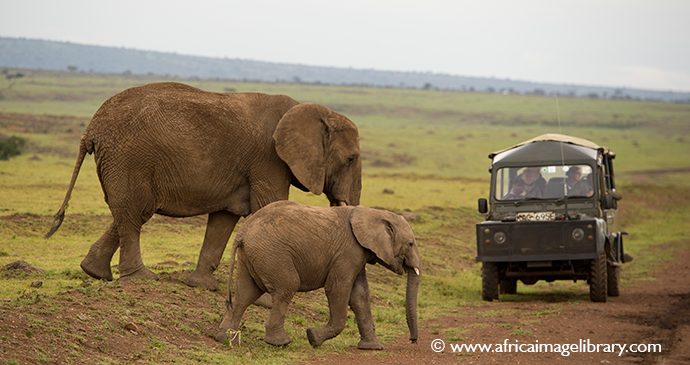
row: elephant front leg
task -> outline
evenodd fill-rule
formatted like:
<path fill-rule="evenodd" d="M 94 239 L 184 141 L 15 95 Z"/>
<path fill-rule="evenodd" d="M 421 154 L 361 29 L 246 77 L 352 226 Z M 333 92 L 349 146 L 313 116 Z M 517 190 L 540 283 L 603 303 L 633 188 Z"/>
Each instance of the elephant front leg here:
<path fill-rule="evenodd" d="M 119 237 L 115 225 L 111 224 L 107 231 L 91 246 L 87 255 L 81 262 L 80 266 L 85 273 L 96 279 L 113 280 L 113 277 L 111 267 L 111 260 L 119 245 Z"/>
<path fill-rule="evenodd" d="M 310 328 L 306 330 L 307 337 L 310 344 L 314 347 L 318 347 L 325 341 L 338 335 L 344 328 L 347 316 L 348 302 L 353 285 L 353 281 L 342 282 L 347 275 L 333 275 L 327 282 L 325 288 L 329 306 L 330 317 L 326 326 L 321 328 Z M 341 279 L 333 279 L 339 276 Z M 341 282 L 336 281 L 341 280 Z"/>
<path fill-rule="evenodd" d="M 196 268 L 185 280 L 186 284 L 193 287 L 202 287 L 212 291 L 218 290 L 218 281 L 212 276 L 219 264 L 230 236 L 240 216 L 231 213 L 226 211 L 220 211 L 209 214 L 206 232 Z"/>
<path fill-rule="evenodd" d="M 378 340 L 375 333 L 375 326 L 371 312 L 370 303 L 370 298 L 366 273 L 365 269 L 362 269 L 355 280 L 350 297 L 350 306 L 354 313 L 361 339 L 358 345 L 358 349 L 369 350 L 382 350 L 383 347 Z"/>

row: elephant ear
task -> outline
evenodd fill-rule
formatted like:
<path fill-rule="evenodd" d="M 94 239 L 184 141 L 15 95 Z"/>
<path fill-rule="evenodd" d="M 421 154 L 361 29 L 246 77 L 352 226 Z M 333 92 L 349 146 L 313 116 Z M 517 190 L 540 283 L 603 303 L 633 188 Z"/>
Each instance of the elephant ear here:
<path fill-rule="evenodd" d="M 377 257 L 388 265 L 393 266 L 395 260 L 394 257 L 393 247 L 394 231 L 393 224 L 389 217 L 383 212 L 373 209 L 361 207 L 354 208 L 350 216 L 350 222 L 352 231 L 360 245 L 372 251 Z"/>
<path fill-rule="evenodd" d="M 324 188 L 326 168 L 325 163 L 325 149 L 327 134 L 327 126 L 324 119 L 331 113 L 328 108 L 315 104 L 303 103 L 290 108 L 279 121 L 273 136 L 278 156 L 288 165 L 293 174 L 299 181 L 303 185 L 313 193 L 317 195 L 321 194 Z"/>

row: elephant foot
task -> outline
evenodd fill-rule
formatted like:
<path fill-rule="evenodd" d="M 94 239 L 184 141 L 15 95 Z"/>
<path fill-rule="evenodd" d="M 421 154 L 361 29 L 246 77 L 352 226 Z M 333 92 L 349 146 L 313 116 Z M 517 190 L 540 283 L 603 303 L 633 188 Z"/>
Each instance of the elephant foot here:
<path fill-rule="evenodd" d="M 185 284 L 191 287 L 200 287 L 212 291 L 219 291 L 219 286 L 218 282 L 212 274 L 202 274 L 197 271 L 194 271 L 187 276 L 184 281 Z"/>
<path fill-rule="evenodd" d="M 133 272 L 128 274 L 121 274 L 119 281 L 143 280 L 157 280 L 158 276 L 147 268 L 143 267 Z"/>
<path fill-rule="evenodd" d="M 311 346 L 315 348 L 321 345 L 325 340 L 323 337 L 318 334 L 318 330 L 316 329 L 310 328 L 306 330 L 307 338 Z"/>
<path fill-rule="evenodd" d="M 226 341 L 227 341 L 228 337 L 227 331 L 221 330 L 214 335 L 214 339 L 218 342 L 223 343 Z"/>
<path fill-rule="evenodd" d="M 113 280 L 113 276 L 109 261 L 93 259 L 88 255 L 81 261 L 80 266 L 84 272 L 95 279 L 111 281 Z"/>
<path fill-rule="evenodd" d="M 266 293 L 263 294 L 263 295 L 256 300 L 253 304 L 262 307 L 270 309 L 272 308 L 272 298 L 270 294 Z"/>
<path fill-rule="evenodd" d="M 284 330 L 279 331 L 275 331 L 271 333 L 267 333 L 264 337 L 264 341 L 269 344 L 276 346 L 284 346 L 290 343 L 292 341 Z"/>
<path fill-rule="evenodd" d="M 367 341 L 361 340 L 358 345 L 357 348 L 363 350 L 383 350 L 383 346 L 376 340 L 371 341 Z"/>

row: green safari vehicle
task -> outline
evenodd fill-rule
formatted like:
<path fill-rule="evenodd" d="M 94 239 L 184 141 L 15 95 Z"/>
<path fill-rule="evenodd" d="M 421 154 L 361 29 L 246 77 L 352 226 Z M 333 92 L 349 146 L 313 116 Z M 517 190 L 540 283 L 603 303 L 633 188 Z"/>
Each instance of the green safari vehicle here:
<path fill-rule="evenodd" d="M 491 154 L 491 182 L 489 199 L 478 199 L 478 211 L 485 215 L 485 220 L 476 225 L 477 258 L 482 264 L 482 299 L 488 301 L 497 300 L 500 294 L 516 294 L 518 281 L 531 286 L 541 279 L 550 282 L 557 280 L 583 280 L 589 284 L 590 299 L 594 302 L 605 302 L 608 296 L 619 296 L 620 264 L 633 259 L 624 253 L 623 236 L 627 233 L 610 231 L 621 195 L 616 191 L 613 166 L 614 152 L 585 139 L 557 134 L 545 134 Z"/>

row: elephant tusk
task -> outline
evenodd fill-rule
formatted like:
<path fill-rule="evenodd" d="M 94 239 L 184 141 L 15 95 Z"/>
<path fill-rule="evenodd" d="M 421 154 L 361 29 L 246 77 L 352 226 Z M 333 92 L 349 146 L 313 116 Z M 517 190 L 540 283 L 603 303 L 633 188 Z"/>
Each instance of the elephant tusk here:
<path fill-rule="evenodd" d="M 340 201 L 336 204 L 339 206 L 347 206 L 347 203 L 344 201 Z"/>
<path fill-rule="evenodd" d="M 414 267 L 415 274 L 418 276 L 420 275 L 420 272 L 418 268 L 416 267 Z"/>

